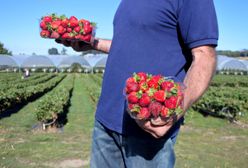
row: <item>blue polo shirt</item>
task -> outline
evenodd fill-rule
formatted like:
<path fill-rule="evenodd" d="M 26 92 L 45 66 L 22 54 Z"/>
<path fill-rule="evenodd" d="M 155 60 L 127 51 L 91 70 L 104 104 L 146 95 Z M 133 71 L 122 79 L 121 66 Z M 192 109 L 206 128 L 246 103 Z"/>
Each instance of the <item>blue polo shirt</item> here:
<path fill-rule="evenodd" d="M 122 0 L 116 12 L 113 23 L 114 29 L 113 37 L 104 75 L 102 87 L 102 92 L 98 104 L 96 114 L 96 119 L 106 127 L 112 130 L 122 134 L 141 131 L 132 119 L 125 113 L 125 98 L 123 91 L 126 79 L 131 76 L 134 72 L 144 72 L 152 74 L 161 74 L 165 76 L 176 76 L 183 81 L 188 68 L 191 63 L 192 56 L 189 49 L 204 45 L 217 45 L 218 35 L 218 31 L 217 20 L 213 0 Z"/>

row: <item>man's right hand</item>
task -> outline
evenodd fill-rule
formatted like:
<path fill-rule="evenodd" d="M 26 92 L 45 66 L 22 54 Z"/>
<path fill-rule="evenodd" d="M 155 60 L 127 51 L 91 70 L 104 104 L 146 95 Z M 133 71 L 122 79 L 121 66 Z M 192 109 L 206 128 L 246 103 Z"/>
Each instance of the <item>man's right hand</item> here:
<path fill-rule="evenodd" d="M 67 47 L 71 47 L 76 51 L 80 52 L 83 51 L 92 50 L 96 50 L 101 51 L 105 53 L 108 53 L 110 49 L 112 41 L 110 40 L 94 38 L 91 43 L 87 43 L 82 41 L 78 41 L 62 40 L 56 39 L 55 41 L 60 44 L 62 44 Z"/>
<path fill-rule="evenodd" d="M 88 43 L 81 41 L 76 41 L 64 40 L 56 39 L 55 41 L 60 44 L 62 44 L 67 47 L 71 47 L 76 51 L 80 52 L 83 51 L 92 50 L 94 49 L 93 44 L 94 43 Z"/>

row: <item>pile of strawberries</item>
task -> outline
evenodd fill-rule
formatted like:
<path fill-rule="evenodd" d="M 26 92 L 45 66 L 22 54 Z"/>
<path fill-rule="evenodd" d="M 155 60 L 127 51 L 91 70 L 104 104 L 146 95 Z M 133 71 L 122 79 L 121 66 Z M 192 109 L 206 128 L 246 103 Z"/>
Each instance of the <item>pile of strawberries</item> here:
<path fill-rule="evenodd" d="M 132 118 L 143 120 L 154 119 L 159 117 L 163 119 L 169 119 L 173 115 L 177 115 L 182 112 L 183 94 L 183 87 L 182 83 L 177 82 L 172 78 L 166 78 L 161 75 L 155 75 L 147 74 L 143 72 L 135 73 L 134 72 L 133 76 L 127 79 L 125 88 L 124 90 L 126 97 L 128 105 L 128 111 Z"/>
<path fill-rule="evenodd" d="M 75 40 L 79 40 L 83 41 L 90 42 L 91 39 L 94 33 L 94 29 L 96 25 L 95 23 L 92 23 L 87 20 L 83 19 L 78 19 L 74 16 L 69 17 L 68 19 L 65 15 L 59 16 L 55 14 L 50 14 L 52 15 L 45 16 L 41 18 L 40 25 L 41 30 L 40 33 L 41 37 L 46 38 L 52 38 L 57 39 L 61 38 L 62 39 Z"/>

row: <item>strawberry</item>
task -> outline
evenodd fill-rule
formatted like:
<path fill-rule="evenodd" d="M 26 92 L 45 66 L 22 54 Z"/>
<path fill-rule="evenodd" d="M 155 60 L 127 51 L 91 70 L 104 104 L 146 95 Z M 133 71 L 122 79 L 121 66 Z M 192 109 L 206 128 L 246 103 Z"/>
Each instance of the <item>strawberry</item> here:
<path fill-rule="evenodd" d="M 46 37 L 44 38 L 50 37 L 50 32 L 47 30 L 42 30 L 40 33 L 41 37 Z"/>
<path fill-rule="evenodd" d="M 43 21 L 41 22 L 40 23 L 40 28 L 44 30 L 47 30 L 47 26 L 45 22 Z"/>
<path fill-rule="evenodd" d="M 161 117 L 167 117 L 169 110 L 169 109 L 164 106 L 163 105 L 160 113 Z"/>
<path fill-rule="evenodd" d="M 53 31 L 51 34 L 50 38 L 55 38 L 56 39 L 60 37 L 60 34 L 57 32 Z"/>
<path fill-rule="evenodd" d="M 69 26 L 73 28 L 79 25 L 78 19 L 74 16 L 71 16 L 69 19 Z"/>
<path fill-rule="evenodd" d="M 51 16 L 45 16 L 41 19 L 46 23 L 51 23 L 53 21 Z"/>
<path fill-rule="evenodd" d="M 127 94 L 127 98 L 128 102 L 133 104 L 138 103 L 139 99 L 137 93 L 138 92 L 131 92 L 128 96 Z"/>
<path fill-rule="evenodd" d="M 65 30 L 69 33 L 71 33 L 72 32 L 72 28 L 69 27 Z"/>
<path fill-rule="evenodd" d="M 80 33 L 81 29 L 82 30 L 80 26 L 78 26 L 73 29 L 76 33 Z"/>
<path fill-rule="evenodd" d="M 159 85 L 159 82 L 161 78 L 162 80 L 162 76 L 160 75 L 155 75 L 157 76 L 153 76 L 149 81 L 148 79 L 148 86 L 150 87 L 154 87 L 152 88 L 158 89 Z"/>
<path fill-rule="evenodd" d="M 63 18 L 61 21 L 61 25 L 66 28 L 67 28 L 69 23 L 69 19 L 67 18 Z"/>
<path fill-rule="evenodd" d="M 139 72 L 138 74 L 137 72 L 137 76 L 139 76 L 140 81 L 139 79 L 140 83 L 142 81 L 146 81 L 147 77 L 147 74 L 143 72 Z"/>
<path fill-rule="evenodd" d="M 54 20 L 51 24 L 51 26 L 53 30 L 57 30 L 60 25 L 61 25 L 61 21 L 57 20 L 55 22 Z"/>
<path fill-rule="evenodd" d="M 139 81 L 139 85 L 140 91 L 141 89 L 144 93 L 145 92 L 149 89 L 148 86 L 147 82 L 145 81 L 141 81 L 140 83 Z"/>
<path fill-rule="evenodd" d="M 63 26 L 59 26 L 57 30 L 57 31 L 59 34 L 63 34 L 67 31 L 66 30 Z"/>
<path fill-rule="evenodd" d="M 136 82 L 134 78 L 133 77 L 129 77 L 126 81 L 126 84 L 134 82 Z"/>
<path fill-rule="evenodd" d="M 145 93 L 146 94 L 143 94 L 139 101 L 139 105 L 142 107 L 148 107 L 151 101 L 149 96 Z"/>
<path fill-rule="evenodd" d="M 159 90 L 155 92 L 153 97 L 155 97 L 153 98 L 159 102 L 164 102 L 166 97 L 166 95 L 165 91 L 161 90 Z"/>
<path fill-rule="evenodd" d="M 130 83 L 132 82 L 130 82 L 126 84 L 126 93 L 136 92 L 139 91 L 139 85 L 135 82 Z"/>
<path fill-rule="evenodd" d="M 90 26 L 84 26 L 84 32 L 82 33 L 87 34 L 88 34 L 92 33 L 92 29 L 94 29 Z"/>
<path fill-rule="evenodd" d="M 139 113 L 137 115 L 138 118 L 141 119 L 148 119 L 149 118 L 151 114 L 148 109 L 149 108 L 143 108 L 145 107 L 141 108 Z"/>
<path fill-rule="evenodd" d="M 170 92 L 170 90 L 174 87 L 174 83 L 171 81 L 164 81 L 161 85 L 162 89 Z"/>
<path fill-rule="evenodd" d="M 164 102 L 166 107 L 170 109 L 173 109 L 177 108 L 178 104 L 178 97 L 176 96 L 171 96 L 170 98 L 165 100 L 165 102 Z"/>
<path fill-rule="evenodd" d="M 91 40 L 91 35 L 89 34 L 85 36 L 83 36 L 82 40 L 88 42 L 92 41 Z"/>
<path fill-rule="evenodd" d="M 84 19 L 82 19 L 79 21 L 82 25 L 83 23 L 83 26 L 90 26 L 91 25 L 89 21 Z"/>
<path fill-rule="evenodd" d="M 67 33 L 67 32 L 63 34 L 62 37 L 64 39 L 69 39 L 70 37 L 70 33 Z"/>
<path fill-rule="evenodd" d="M 154 101 L 156 102 L 151 102 L 148 108 L 149 112 L 153 115 L 153 117 L 157 118 L 158 117 L 160 112 L 161 112 L 162 107 L 161 103 Z"/>

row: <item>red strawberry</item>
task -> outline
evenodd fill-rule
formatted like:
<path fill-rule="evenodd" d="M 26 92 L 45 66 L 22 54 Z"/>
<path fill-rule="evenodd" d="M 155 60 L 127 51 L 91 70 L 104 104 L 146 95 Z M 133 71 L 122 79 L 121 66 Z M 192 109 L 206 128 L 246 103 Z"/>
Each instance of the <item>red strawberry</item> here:
<path fill-rule="evenodd" d="M 50 16 L 45 16 L 41 19 L 46 23 L 51 23 L 52 21 L 52 17 Z"/>
<path fill-rule="evenodd" d="M 161 78 L 162 80 L 162 76 L 160 75 L 155 75 L 157 76 L 153 76 L 148 82 L 148 86 L 150 87 L 154 87 L 152 88 L 158 89 L 159 85 L 159 82 Z"/>
<path fill-rule="evenodd" d="M 51 24 L 51 26 L 53 30 L 57 30 L 60 25 L 61 25 L 61 21 L 57 20 L 55 22 L 54 20 Z"/>
<path fill-rule="evenodd" d="M 70 39 L 70 33 L 67 33 L 67 32 L 63 34 L 62 37 L 64 39 Z"/>
<path fill-rule="evenodd" d="M 77 34 L 76 36 L 75 34 L 75 39 L 76 39 L 80 40 L 82 37 L 82 35 L 81 34 Z"/>
<path fill-rule="evenodd" d="M 149 105 L 151 101 L 149 96 L 147 94 L 143 94 L 139 101 L 139 105 L 142 107 L 148 107 L 148 105 Z"/>
<path fill-rule="evenodd" d="M 51 38 L 55 38 L 56 39 L 60 37 L 59 33 L 54 31 L 51 33 L 50 39 Z"/>
<path fill-rule="evenodd" d="M 57 31 L 59 34 L 63 34 L 67 31 L 66 30 L 63 26 L 59 26 L 57 30 Z"/>
<path fill-rule="evenodd" d="M 147 82 L 145 81 L 141 81 L 140 83 L 139 81 L 139 85 L 140 91 L 141 89 L 144 93 L 145 92 L 149 89 L 148 86 Z"/>
<path fill-rule="evenodd" d="M 169 109 L 164 106 L 163 105 L 160 113 L 161 117 L 167 117 L 169 110 Z"/>
<path fill-rule="evenodd" d="M 126 93 L 136 92 L 139 91 L 139 85 L 135 82 L 130 83 L 132 82 L 130 82 L 126 84 Z"/>
<path fill-rule="evenodd" d="M 78 26 L 73 29 L 73 30 L 78 33 L 80 33 L 81 29 L 82 30 L 80 26 Z"/>
<path fill-rule="evenodd" d="M 164 81 L 161 85 L 162 89 L 168 91 L 172 90 L 170 89 L 174 87 L 174 83 L 170 81 Z"/>
<path fill-rule="evenodd" d="M 69 19 L 69 26 L 73 28 L 79 25 L 78 19 L 74 16 L 71 16 Z"/>
<path fill-rule="evenodd" d="M 72 28 L 69 27 L 65 30 L 69 33 L 71 33 L 72 32 Z"/>
<path fill-rule="evenodd" d="M 67 28 L 69 23 L 69 19 L 67 18 L 63 18 L 61 21 L 61 25 L 66 28 Z"/>
<path fill-rule="evenodd" d="M 131 92 L 127 97 L 128 102 L 133 104 L 138 103 L 139 99 L 137 93 L 135 92 Z"/>
<path fill-rule="evenodd" d="M 165 91 L 161 90 L 159 90 L 155 92 L 153 98 L 154 96 L 154 99 L 160 102 L 164 102 L 166 97 L 166 95 Z"/>
<path fill-rule="evenodd" d="M 129 77 L 126 81 L 126 84 L 134 82 L 136 82 L 134 78 L 133 77 Z"/>
<path fill-rule="evenodd" d="M 50 37 L 50 32 L 46 30 L 42 30 L 40 33 L 41 37 L 46 37 L 44 38 L 49 37 Z"/>
<path fill-rule="evenodd" d="M 90 26 L 91 25 L 89 21 L 84 19 L 81 19 L 79 22 L 83 24 L 83 26 Z"/>
<path fill-rule="evenodd" d="M 139 113 L 137 115 L 138 118 L 141 119 L 148 119 L 150 116 L 151 115 L 148 109 L 149 108 L 141 108 Z"/>
<path fill-rule="evenodd" d="M 45 22 L 43 21 L 41 22 L 40 23 L 40 28 L 44 30 L 47 30 L 47 26 Z"/>
<path fill-rule="evenodd" d="M 143 72 L 140 72 L 136 74 L 138 75 L 140 80 L 138 81 L 146 81 L 147 77 L 147 74 Z"/>
<path fill-rule="evenodd" d="M 83 36 L 82 40 L 88 42 L 92 41 L 91 40 L 91 35 L 89 34 L 85 36 Z"/>
<path fill-rule="evenodd" d="M 93 33 L 92 32 L 92 27 L 90 26 L 84 26 L 84 32 L 82 33 L 87 34 Z"/>
<path fill-rule="evenodd" d="M 166 107 L 170 109 L 173 109 L 177 108 L 178 104 L 178 97 L 176 96 L 171 96 L 170 98 L 165 100 L 165 102 L 164 102 Z"/>
<path fill-rule="evenodd" d="M 151 102 L 148 108 L 149 112 L 153 115 L 153 117 L 157 118 L 159 115 L 161 111 L 162 107 L 161 103 L 157 102 Z"/>

